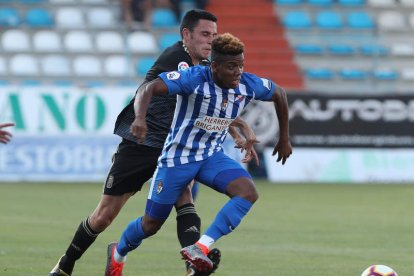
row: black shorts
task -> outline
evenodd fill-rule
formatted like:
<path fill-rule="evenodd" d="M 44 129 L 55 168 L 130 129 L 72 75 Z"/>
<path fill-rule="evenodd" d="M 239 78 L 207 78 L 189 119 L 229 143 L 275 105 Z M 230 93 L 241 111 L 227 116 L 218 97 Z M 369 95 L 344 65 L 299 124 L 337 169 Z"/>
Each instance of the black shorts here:
<path fill-rule="evenodd" d="M 144 184 L 152 177 L 157 165 L 157 161 L 162 149 L 145 146 L 123 139 L 119 145 L 117 151 L 113 157 L 113 162 L 105 182 L 103 192 L 106 195 L 122 195 L 126 193 L 135 193 L 140 190 Z"/>

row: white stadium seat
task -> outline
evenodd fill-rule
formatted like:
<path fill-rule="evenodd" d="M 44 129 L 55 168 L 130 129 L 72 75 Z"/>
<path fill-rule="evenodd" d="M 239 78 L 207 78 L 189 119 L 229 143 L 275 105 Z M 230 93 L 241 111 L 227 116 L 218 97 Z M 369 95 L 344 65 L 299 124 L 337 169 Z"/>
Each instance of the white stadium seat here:
<path fill-rule="evenodd" d="M 123 38 L 119 33 L 120 32 L 110 31 L 104 31 L 106 32 L 101 32 L 96 35 L 96 49 L 101 52 L 110 53 L 121 53 L 125 51 L 124 39 Z"/>
<path fill-rule="evenodd" d="M 49 55 L 44 57 L 41 61 L 41 68 L 44 75 L 49 76 L 69 76 L 71 75 L 70 64 L 69 59 L 62 55 Z"/>
<path fill-rule="evenodd" d="M 25 31 L 21 30 L 14 29 L 10 29 L 5 31 L 2 36 L 2 47 L 4 51 L 13 52 L 21 52 L 30 51 L 31 49 L 29 36 L 28 35 Z"/>
<path fill-rule="evenodd" d="M 399 12 L 395 11 L 385 11 L 378 15 L 378 26 L 380 29 L 387 30 L 399 30 L 405 29 L 406 25 L 403 14 Z"/>
<path fill-rule="evenodd" d="M 405 80 L 412 81 L 414 81 L 414 68 L 406 68 L 401 70 L 401 78 Z"/>
<path fill-rule="evenodd" d="M 27 54 L 20 54 L 13 56 L 10 60 L 9 65 L 10 73 L 15 75 L 18 76 L 37 76 L 39 73 L 39 68 L 38 63 L 35 57 L 32 56 Z"/>
<path fill-rule="evenodd" d="M 77 76 L 86 77 L 90 77 L 101 76 L 102 72 L 101 64 L 100 63 L 99 59 L 93 56 L 80 56 L 75 58 L 73 64 L 73 70 L 75 75 Z"/>
<path fill-rule="evenodd" d="M 56 11 L 56 24 L 58 28 L 84 28 L 85 26 L 85 22 L 82 11 L 78 8 L 74 7 L 64 7 L 66 8 L 61 8 Z"/>
<path fill-rule="evenodd" d="M 4 58 L 0 56 L 0 75 L 3 76 L 7 74 L 7 67 L 6 62 Z"/>
<path fill-rule="evenodd" d="M 368 0 L 368 5 L 369 5 L 373 7 L 392 7 L 396 5 L 395 0 Z"/>
<path fill-rule="evenodd" d="M 60 37 L 58 33 L 54 31 L 46 30 L 42 30 L 44 31 L 39 31 L 34 34 L 33 37 L 33 46 L 36 51 L 41 52 L 57 52 L 62 51 L 62 45 Z"/>
<path fill-rule="evenodd" d="M 90 27 L 101 28 L 103 28 L 114 27 L 118 25 L 118 21 L 117 20 L 116 21 L 113 13 L 110 9 L 106 8 L 92 8 L 94 9 L 90 9 L 87 13 L 87 20 Z"/>
<path fill-rule="evenodd" d="M 129 34 L 127 40 L 127 45 L 131 52 L 138 53 L 157 53 L 158 51 L 158 46 L 155 38 L 151 33 L 138 31 Z"/>
<path fill-rule="evenodd" d="M 104 62 L 104 70 L 106 75 L 112 77 L 124 77 L 129 76 L 130 72 L 129 67 L 130 69 L 130 65 L 128 61 L 125 56 L 119 55 L 115 55 L 113 56 L 107 57 Z"/>
<path fill-rule="evenodd" d="M 411 44 L 413 43 L 404 43 L 400 42 L 398 43 L 394 43 L 391 47 L 391 51 L 392 55 L 397 56 L 414 56 L 414 45 Z"/>
<path fill-rule="evenodd" d="M 92 39 L 89 33 L 84 31 L 71 31 L 67 33 L 66 34 L 64 38 L 64 44 L 67 51 L 72 52 L 91 52 L 94 50 L 93 47 Z"/>

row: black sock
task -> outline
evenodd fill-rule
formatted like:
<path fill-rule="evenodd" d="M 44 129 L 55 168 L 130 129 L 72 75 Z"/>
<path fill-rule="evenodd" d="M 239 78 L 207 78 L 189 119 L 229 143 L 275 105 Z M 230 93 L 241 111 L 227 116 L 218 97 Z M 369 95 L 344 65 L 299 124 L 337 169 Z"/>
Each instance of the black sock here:
<path fill-rule="evenodd" d="M 59 266 L 64 272 L 71 275 L 74 267 L 75 261 L 79 259 L 83 254 L 96 239 L 99 234 L 91 229 L 88 220 L 90 218 L 86 218 L 86 219 L 82 221 L 77 230 L 70 245 L 67 249 L 65 254 L 60 261 Z"/>
<path fill-rule="evenodd" d="M 179 207 L 180 208 L 176 208 L 177 214 L 177 235 L 182 248 L 193 244 L 197 242 L 200 237 L 200 233 L 201 221 L 195 210 L 194 204 L 190 203 Z"/>

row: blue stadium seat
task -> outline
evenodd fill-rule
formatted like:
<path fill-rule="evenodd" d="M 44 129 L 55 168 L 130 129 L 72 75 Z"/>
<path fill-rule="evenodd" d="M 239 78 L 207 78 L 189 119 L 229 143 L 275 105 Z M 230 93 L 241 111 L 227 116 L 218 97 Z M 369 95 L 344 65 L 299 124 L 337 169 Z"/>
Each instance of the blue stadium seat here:
<path fill-rule="evenodd" d="M 30 87 L 37 87 L 42 85 L 42 82 L 38 80 L 30 79 L 24 79 L 26 80 L 22 80 L 20 84 L 23 86 Z"/>
<path fill-rule="evenodd" d="M 294 29 L 307 28 L 311 27 L 311 20 L 310 16 L 307 12 L 301 11 L 290 11 L 285 15 L 283 19 L 283 23 L 287 28 Z"/>
<path fill-rule="evenodd" d="M 341 15 L 337 12 L 331 11 L 322 11 L 317 14 L 316 19 L 317 26 L 324 29 L 335 29 L 342 28 L 343 24 Z"/>
<path fill-rule="evenodd" d="M 53 27 L 54 23 L 52 16 L 48 10 L 38 8 L 40 9 L 32 9 L 28 11 L 27 10 L 26 19 L 26 23 L 31 27 L 44 27 L 48 28 Z"/>
<path fill-rule="evenodd" d="M 323 52 L 323 50 L 321 46 L 317 44 L 298 44 L 294 47 L 296 52 L 296 53 L 304 55 L 321 55 Z"/>
<path fill-rule="evenodd" d="M 389 49 L 381 45 L 373 44 L 364 44 L 365 45 L 361 45 L 359 48 L 360 53 L 367 56 L 384 56 L 389 54 Z"/>
<path fill-rule="evenodd" d="M 88 80 L 86 81 L 85 81 L 83 85 L 85 86 L 83 87 L 90 88 L 100 88 L 105 86 L 105 83 L 103 81 L 95 80 Z"/>
<path fill-rule="evenodd" d="M 123 80 L 122 80 L 117 83 L 119 85 L 117 86 L 126 87 L 136 87 L 136 89 L 139 85 L 139 83 L 132 80 L 125 79 Z"/>
<path fill-rule="evenodd" d="M 274 3 L 277 5 L 293 5 L 302 4 L 304 0 L 274 0 Z"/>
<path fill-rule="evenodd" d="M 333 2 L 333 0 L 308 0 L 308 3 L 311 5 L 326 6 L 328 6 L 332 4 Z"/>
<path fill-rule="evenodd" d="M 328 46 L 328 48 L 329 52 L 333 55 L 352 55 L 355 53 L 355 49 L 351 46 L 346 44 L 332 44 Z"/>
<path fill-rule="evenodd" d="M 365 2 L 364 0 L 338 0 L 338 2 L 340 5 L 347 6 L 362 6 L 366 3 Z"/>
<path fill-rule="evenodd" d="M 332 80 L 334 76 L 334 72 L 331 70 L 327 68 L 313 68 L 305 70 L 305 74 L 307 78 L 315 80 Z"/>
<path fill-rule="evenodd" d="M 177 25 L 178 25 L 177 19 L 174 13 L 169 9 L 158 8 L 153 10 L 152 17 L 152 26 L 155 27 L 173 27 Z"/>
<path fill-rule="evenodd" d="M 367 72 L 359 69 L 342 69 L 339 71 L 339 75 L 342 79 L 347 80 L 365 80 L 368 76 Z"/>
<path fill-rule="evenodd" d="M 0 0 L 0 4 L 3 5 L 4 4 L 8 4 L 13 2 L 13 0 Z"/>
<path fill-rule="evenodd" d="M 10 8 L 0 8 L 0 26 L 7 27 L 14 27 L 18 26 L 21 22 L 21 19 L 17 10 L 18 9 Z"/>
<path fill-rule="evenodd" d="M 142 77 L 145 76 L 149 69 L 151 68 L 155 61 L 155 58 L 151 57 L 144 57 L 140 59 L 139 59 L 136 65 L 136 73 L 137 75 Z"/>
<path fill-rule="evenodd" d="M 353 12 L 348 15 L 348 26 L 355 29 L 372 29 L 374 26 L 374 21 L 371 16 L 367 13 L 363 11 L 358 11 L 360 12 Z"/>
<path fill-rule="evenodd" d="M 74 86 L 74 82 L 69 80 L 56 80 L 52 82 L 52 85 L 62 87 L 70 87 Z"/>
<path fill-rule="evenodd" d="M 0 86 L 9 86 L 10 84 L 11 83 L 7 80 L 2 80 L 1 78 L 0 82 Z"/>
<path fill-rule="evenodd" d="M 21 0 L 19 1 L 23 4 L 40 4 L 45 2 L 48 0 Z"/>
<path fill-rule="evenodd" d="M 395 71 L 391 69 L 375 69 L 373 73 L 374 78 L 378 80 L 396 80 L 398 77 L 398 73 Z"/>
<path fill-rule="evenodd" d="M 163 50 L 177 42 L 181 40 L 181 36 L 177 33 L 163 33 L 160 38 L 159 45 L 161 50 Z"/>

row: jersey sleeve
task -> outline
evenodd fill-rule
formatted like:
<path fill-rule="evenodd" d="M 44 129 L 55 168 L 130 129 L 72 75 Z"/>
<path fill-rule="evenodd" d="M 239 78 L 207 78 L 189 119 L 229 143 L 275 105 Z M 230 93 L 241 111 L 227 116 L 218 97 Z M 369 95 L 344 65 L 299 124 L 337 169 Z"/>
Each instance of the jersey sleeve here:
<path fill-rule="evenodd" d="M 265 78 L 261 78 L 256 76 L 252 74 L 248 74 L 247 77 L 248 82 L 253 90 L 254 92 L 254 99 L 264 101 L 271 101 L 272 97 L 275 92 L 275 84 L 270 80 Z"/>
<path fill-rule="evenodd" d="M 198 73 L 199 73 L 195 66 L 183 71 L 173 71 L 161 73 L 159 76 L 164 82 L 168 88 L 168 95 L 174 95 L 178 94 L 183 95 L 188 95 L 194 93 L 194 91 L 201 79 Z"/>

